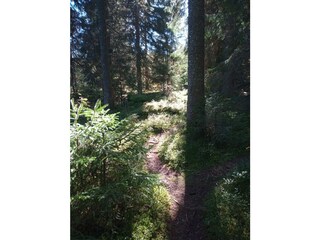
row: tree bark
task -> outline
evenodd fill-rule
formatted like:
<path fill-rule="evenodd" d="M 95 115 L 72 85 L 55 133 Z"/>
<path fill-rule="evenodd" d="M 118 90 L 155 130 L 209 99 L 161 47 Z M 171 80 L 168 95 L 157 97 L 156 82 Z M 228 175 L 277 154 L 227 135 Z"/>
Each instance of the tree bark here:
<path fill-rule="evenodd" d="M 205 124 L 205 107 L 204 84 L 204 14 L 204 0 L 189 0 L 188 35 L 188 92 L 187 115 L 187 126 L 188 138 L 191 139 L 201 138 L 204 136 Z"/>
<path fill-rule="evenodd" d="M 146 28 L 144 34 L 145 50 L 145 59 L 144 63 L 145 67 L 144 65 L 145 75 L 145 89 L 148 90 L 150 89 L 149 82 L 149 76 L 148 59 L 148 46 L 147 35 L 147 31 Z"/>
<path fill-rule="evenodd" d="M 136 3 L 134 12 L 135 18 L 135 40 L 136 58 L 136 75 L 138 91 L 139 94 L 142 94 L 142 87 L 141 70 L 141 55 L 140 36 L 140 28 L 139 24 L 140 24 L 139 8 L 137 3 Z"/>
<path fill-rule="evenodd" d="M 103 0 L 96 0 L 96 4 L 98 17 L 99 32 L 100 52 L 100 59 L 102 71 L 102 78 L 103 100 L 103 104 L 107 104 L 110 109 L 114 109 L 114 101 L 113 99 L 112 88 L 110 70 L 110 57 L 109 53 L 110 43 L 110 38 L 107 31 L 106 20 L 108 17 L 107 1 Z"/>

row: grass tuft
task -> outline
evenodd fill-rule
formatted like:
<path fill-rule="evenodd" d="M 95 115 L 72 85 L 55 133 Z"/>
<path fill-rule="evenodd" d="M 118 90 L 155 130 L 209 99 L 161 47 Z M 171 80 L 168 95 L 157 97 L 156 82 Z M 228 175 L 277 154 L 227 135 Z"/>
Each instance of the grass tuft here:
<path fill-rule="evenodd" d="M 169 207 L 169 195 L 165 187 L 161 186 L 155 186 L 152 190 L 153 201 L 150 201 L 148 208 L 148 210 L 141 214 L 137 216 L 133 225 L 133 229 L 132 238 L 134 240 L 152 240 L 150 239 L 163 240 L 168 239 L 167 234 L 167 228 L 166 223 L 169 217 L 168 211 Z"/>
<path fill-rule="evenodd" d="M 177 171 L 181 171 L 184 169 L 185 165 L 185 146 L 186 142 L 185 135 L 183 132 L 179 131 L 172 135 L 168 135 L 165 140 L 161 146 L 159 150 L 159 156 L 162 161 L 168 166 L 173 169 Z"/>
<path fill-rule="evenodd" d="M 143 111 L 150 113 L 156 113 L 165 112 L 169 114 L 178 114 L 185 113 L 186 111 L 186 103 L 187 99 L 186 90 L 181 91 L 173 92 L 169 97 L 165 99 L 161 99 L 160 101 L 153 101 L 145 103 L 144 106 Z"/>

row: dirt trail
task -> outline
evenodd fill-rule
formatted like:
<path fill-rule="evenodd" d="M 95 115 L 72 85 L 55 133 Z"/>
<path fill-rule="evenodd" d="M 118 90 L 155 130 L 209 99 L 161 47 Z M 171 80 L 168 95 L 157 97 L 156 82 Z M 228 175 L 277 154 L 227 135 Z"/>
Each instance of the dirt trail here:
<path fill-rule="evenodd" d="M 151 173 L 160 174 L 160 179 L 162 183 L 164 183 L 169 192 L 171 198 L 170 207 L 170 215 L 171 219 L 176 218 L 180 206 L 184 199 L 185 187 L 184 176 L 172 170 L 162 163 L 158 155 L 159 148 L 165 137 L 165 133 L 162 133 L 151 137 L 148 141 L 149 146 L 153 146 L 147 155 L 147 168 Z"/>
<path fill-rule="evenodd" d="M 247 161 L 243 158 L 237 158 L 220 165 L 185 176 L 178 173 L 170 169 L 160 161 L 158 154 L 158 150 L 165 137 L 163 133 L 151 137 L 148 141 L 149 146 L 153 146 L 147 155 L 147 167 L 150 172 L 160 174 L 160 178 L 167 188 L 170 194 L 171 199 L 170 208 L 170 212 L 171 220 L 169 228 L 169 235 L 171 240 L 205 240 L 209 239 L 206 233 L 206 227 L 204 223 L 205 212 L 205 208 L 204 204 L 207 194 L 211 192 L 219 179 L 225 176 L 235 168 L 240 161 Z"/>

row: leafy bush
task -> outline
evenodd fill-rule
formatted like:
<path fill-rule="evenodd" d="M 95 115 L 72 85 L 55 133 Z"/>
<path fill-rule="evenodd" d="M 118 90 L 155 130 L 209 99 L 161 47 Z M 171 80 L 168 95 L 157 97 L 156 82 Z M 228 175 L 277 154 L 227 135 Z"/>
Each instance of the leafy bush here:
<path fill-rule="evenodd" d="M 144 146 L 146 139 L 146 132 L 139 127 L 134 117 L 120 121 L 117 114 L 110 114 L 98 100 L 93 109 L 88 108 L 84 101 L 77 105 L 72 100 L 71 118 L 71 239 L 131 239 L 137 227 L 137 218 L 147 215 L 155 226 L 161 225 L 163 227 L 151 229 L 153 235 L 165 236 L 164 226 L 168 200 L 162 195 L 157 194 L 158 178 L 145 172 L 143 168 L 146 150 Z"/>
<path fill-rule="evenodd" d="M 212 238 L 220 240 L 228 239 L 233 240 L 250 240 L 250 177 L 248 171 L 242 171 L 240 172 L 235 172 L 229 177 L 222 180 L 211 194 L 207 202 L 209 213 L 207 214 L 206 221 Z"/>

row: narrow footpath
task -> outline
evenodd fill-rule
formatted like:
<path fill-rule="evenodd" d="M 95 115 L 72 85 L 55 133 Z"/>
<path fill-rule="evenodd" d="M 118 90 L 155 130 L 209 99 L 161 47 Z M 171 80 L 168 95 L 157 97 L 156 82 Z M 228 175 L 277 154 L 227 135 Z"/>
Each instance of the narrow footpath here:
<path fill-rule="evenodd" d="M 161 161 L 158 155 L 159 148 L 165 137 L 165 133 L 161 133 L 151 137 L 148 141 L 149 146 L 153 146 L 147 155 L 147 167 L 150 172 L 155 174 L 159 174 L 161 182 L 165 185 L 170 195 L 171 200 L 170 205 L 170 215 L 171 219 L 175 219 L 179 210 L 180 206 L 183 205 L 185 191 L 185 187 L 184 176 L 173 170 L 169 168 L 164 164 Z"/>
<path fill-rule="evenodd" d="M 162 163 L 158 155 L 159 148 L 165 137 L 166 132 L 149 137 L 148 144 L 151 148 L 147 155 L 147 168 L 152 173 L 159 174 L 161 182 L 163 182 L 169 192 L 171 200 L 170 205 L 170 215 L 171 219 L 169 225 L 169 236 L 171 240 L 205 240 L 209 239 L 206 231 L 206 227 L 204 221 L 206 209 L 204 205 L 207 194 L 211 192 L 219 180 L 235 169 L 239 162 L 247 160 L 241 158 L 237 158 L 224 163 L 224 164 L 200 171 L 196 173 L 186 176 L 170 169 L 166 165 Z"/>

